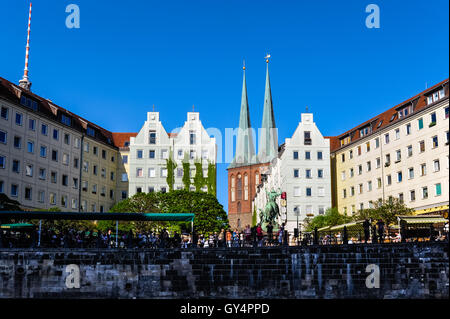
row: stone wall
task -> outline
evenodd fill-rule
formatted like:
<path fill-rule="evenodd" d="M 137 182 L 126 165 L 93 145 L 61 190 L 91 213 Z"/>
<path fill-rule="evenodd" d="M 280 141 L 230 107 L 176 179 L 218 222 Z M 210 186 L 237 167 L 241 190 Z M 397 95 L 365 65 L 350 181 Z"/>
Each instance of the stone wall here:
<path fill-rule="evenodd" d="M 448 243 L 409 243 L 405 244 L 318 246 L 301 247 L 229 249 L 123 250 L 70 250 L 66 249 L 32 250 L 19 249 L 15 250 L 0 249 L 0 298 L 449 298 L 449 276 Z M 67 288 L 66 282 L 73 277 L 68 271 L 71 264 L 78 265 L 80 275 L 80 288 Z M 366 271 L 368 265 L 377 265 L 379 269 L 379 288 L 376 288 L 376 278 L 372 281 L 366 278 L 376 275 Z M 366 281 L 370 281 L 375 288 L 368 288 Z"/>

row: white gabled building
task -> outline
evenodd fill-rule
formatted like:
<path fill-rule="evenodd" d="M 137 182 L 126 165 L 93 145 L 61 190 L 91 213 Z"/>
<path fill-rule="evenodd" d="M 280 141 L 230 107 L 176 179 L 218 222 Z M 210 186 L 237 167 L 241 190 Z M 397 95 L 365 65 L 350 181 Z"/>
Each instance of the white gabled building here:
<path fill-rule="evenodd" d="M 291 233 L 297 226 L 297 210 L 299 223 L 303 222 L 309 214 L 315 215 L 324 214 L 327 209 L 331 207 L 331 182 L 330 159 L 330 141 L 322 135 L 313 120 L 313 113 L 302 113 L 300 122 L 292 137 L 286 139 L 284 144 L 280 148 L 278 158 L 273 160 L 262 181 L 253 204 L 259 214 L 259 209 L 264 209 L 266 202 L 266 190 L 280 190 L 287 193 L 287 217 L 281 205 L 280 197 L 277 203 L 280 207 L 281 217 L 280 223 L 287 221 L 286 227 Z"/>
<path fill-rule="evenodd" d="M 169 187 L 167 183 L 167 160 L 171 153 L 177 165 L 174 172 L 175 181 L 174 184 L 174 189 L 183 189 L 184 185 L 182 180 L 183 174 L 183 161 L 185 158 L 189 159 L 191 183 L 195 174 L 195 160 L 202 160 L 203 177 L 207 177 L 209 163 L 216 164 L 217 148 L 215 138 L 208 135 L 199 118 L 199 112 L 187 112 L 187 120 L 178 133 L 167 133 L 160 120 L 159 112 L 148 112 L 146 121 L 136 137 L 130 137 L 128 160 L 129 197 L 139 192 L 153 192 L 158 191 L 165 192 L 169 191 Z M 189 189 L 194 190 L 193 185 Z M 206 185 L 202 190 L 206 191 Z"/>

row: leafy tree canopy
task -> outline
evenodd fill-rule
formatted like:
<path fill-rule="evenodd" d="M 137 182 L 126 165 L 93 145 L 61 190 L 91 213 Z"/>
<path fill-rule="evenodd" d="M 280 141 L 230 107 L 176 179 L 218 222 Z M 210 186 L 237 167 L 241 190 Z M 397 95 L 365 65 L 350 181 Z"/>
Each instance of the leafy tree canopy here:
<path fill-rule="evenodd" d="M 215 232 L 219 232 L 223 228 L 228 228 L 228 222 L 227 215 L 222 206 L 213 195 L 202 192 L 192 192 L 184 190 L 176 190 L 166 193 L 139 193 L 115 205 L 110 212 L 119 212 L 172 213 L 195 213 L 194 227 L 197 233 L 201 233 L 205 235 Z M 168 228 L 172 226 L 182 224 L 175 222 L 161 222 L 157 223 L 143 222 L 134 222 L 131 227 L 137 231 L 145 225 L 151 229 L 159 229 L 163 227 Z M 188 229 L 188 224 L 183 226 Z"/>

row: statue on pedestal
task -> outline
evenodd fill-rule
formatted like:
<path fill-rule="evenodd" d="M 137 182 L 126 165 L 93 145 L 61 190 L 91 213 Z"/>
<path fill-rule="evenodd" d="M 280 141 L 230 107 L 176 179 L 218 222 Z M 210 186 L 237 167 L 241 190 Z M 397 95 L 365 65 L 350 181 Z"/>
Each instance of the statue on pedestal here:
<path fill-rule="evenodd" d="M 278 191 L 272 190 L 269 193 L 266 188 L 266 193 L 267 203 L 265 209 L 263 210 L 260 209 L 260 223 L 263 225 L 271 223 L 272 225 L 276 225 L 277 224 L 277 220 L 279 216 L 281 217 L 279 210 L 278 204 L 276 202 L 276 198 L 280 196 L 282 192 L 281 192 L 280 188 Z"/>

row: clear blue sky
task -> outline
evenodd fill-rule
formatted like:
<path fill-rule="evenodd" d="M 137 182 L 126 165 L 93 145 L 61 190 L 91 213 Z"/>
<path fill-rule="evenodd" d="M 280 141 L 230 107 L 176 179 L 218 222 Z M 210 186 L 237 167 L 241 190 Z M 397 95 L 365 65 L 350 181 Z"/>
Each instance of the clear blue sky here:
<path fill-rule="evenodd" d="M 33 91 L 111 131 L 120 132 L 138 132 L 154 103 L 166 128 L 170 130 L 183 124 L 194 103 L 204 126 L 222 128 L 238 126 L 242 78 L 242 59 L 246 59 L 248 92 L 252 125 L 259 128 L 262 119 L 265 73 L 264 55 L 269 51 L 272 56 L 270 67 L 273 100 L 280 144 L 293 133 L 306 104 L 314 114 L 316 122 L 324 135 L 337 135 L 419 92 L 448 77 L 449 62 L 449 0 L 409 1 L 343 1 L 187 0 L 173 1 L 34 0 L 33 7 L 30 59 L 30 77 Z M 0 2 L 0 75 L 16 83 L 23 73 L 29 0 L 10 0 Z M 365 27 L 366 5 L 374 2 L 380 7 L 381 19 L 380 29 L 369 29 Z M 81 29 L 66 29 L 66 6 L 72 3 L 79 5 L 81 13 Z M 226 163 L 218 166 L 218 198 L 227 209 L 227 194 Z"/>

